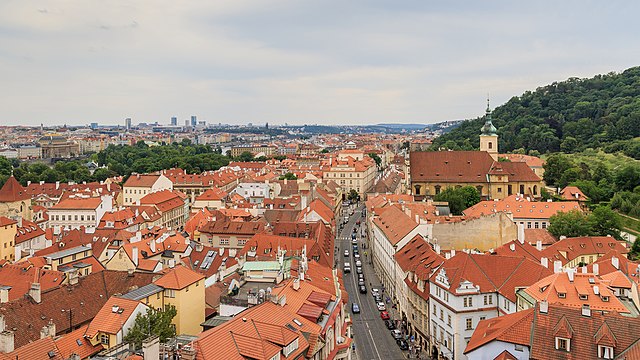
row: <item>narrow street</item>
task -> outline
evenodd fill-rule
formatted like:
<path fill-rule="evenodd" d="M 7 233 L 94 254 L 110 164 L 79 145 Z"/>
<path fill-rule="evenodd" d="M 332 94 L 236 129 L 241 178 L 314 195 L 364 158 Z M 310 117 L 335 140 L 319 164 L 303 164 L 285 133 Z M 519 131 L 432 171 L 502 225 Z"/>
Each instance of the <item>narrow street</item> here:
<path fill-rule="evenodd" d="M 343 216 L 338 219 L 341 223 L 352 208 L 355 212 L 350 216 L 347 224 L 341 230 L 338 224 L 338 235 L 336 239 L 337 252 L 336 256 L 339 268 L 343 269 L 345 262 L 351 263 L 351 272 L 345 274 L 344 279 L 350 302 L 347 306 L 353 320 L 353 328 L 357 359 L 364 360 L 407 359 L 407 351 L 401 351 L 395 340 L 382 319 L 371 292 L 372 287 L 382 290 L 379 280 L 370 264 L 371 255 L 370 251 L 362 246 L 364 242 L 361 235 L 366 224 L 362 214 L 363 206 L 356 207 L 352 205 L 343 207 Z M 353 228 L 357 228 L 358 247 L 362 263 L 362 269 L 367 290 L 367 294 L 361 294 L 358 285 L 358 278 L 353 254 L 352 237 Z M 360 314 L 352 314 L 352 303 L 356 303 L 360 309 Z M 344 256 L 344 250 L 349 250 L 349 256 Z M 388 309 L 389 313 L 393 318 L 392 309 Z M 382 293 L 384 300 L 387 297 Z M 360 225 L 355 224 L 360 220 Z M 389 308 L 391 303 L 386 303 Z"/>

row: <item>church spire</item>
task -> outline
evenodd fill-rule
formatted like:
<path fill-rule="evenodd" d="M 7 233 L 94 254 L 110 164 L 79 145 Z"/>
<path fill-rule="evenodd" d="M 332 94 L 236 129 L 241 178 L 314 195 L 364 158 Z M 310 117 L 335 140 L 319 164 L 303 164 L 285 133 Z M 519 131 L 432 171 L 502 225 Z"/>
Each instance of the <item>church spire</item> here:
<path fill-rule="evenodd" d="M 485 118 L 485 123 L 482 128 L 481 131 L 481 135 L 486 136 L 492 136 L 497 134 L 497 130 L 493 124 L 492 123 L 490 104 L 490 100 L 488 96 L 487 98 L 487 106 Z"/>

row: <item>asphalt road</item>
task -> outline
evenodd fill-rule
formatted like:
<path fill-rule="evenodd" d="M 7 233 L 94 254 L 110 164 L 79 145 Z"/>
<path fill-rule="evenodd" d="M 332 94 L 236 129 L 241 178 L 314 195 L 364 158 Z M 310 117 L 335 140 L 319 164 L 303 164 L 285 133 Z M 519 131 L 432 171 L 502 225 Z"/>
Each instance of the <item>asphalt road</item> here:
<path fill-rule="evenodd" d="M 339 266 L 342 270 L 346 261 L 351 262 L 351 273 L 345 274 L 344 279 L 346 289 L 349 295 L 348 311 L 351 311 L 351 304 L 355 302 L 359 305 L 361 312 L 357 314 L 352 314 L 354 338 L 358 360 L 366 360 L 407 359 L 407 351 L 401 351 L 380 316 L 380 312 L 377 308 L 371 292 L 371 287 L 381 289 L 380 282 L 369 263 L 371 254 L 369 249 L 363 249 L 361 245 L 362 241 L 360 235 L 365 222 L 362 216 L 362 205 L 354 210 L 354 214 L 350 217 L 348 222 L 341 231 L 339 229 L 336 241 L 338 248 L 336 256 Z M 354 227 L 358 228 L 357 236 L 360 255 L 363 265 L 363 271 L 367 288 L 367 293 L 362 295 L 359 291 L 355 263 L 352 251 L 351 235 Z M 349 257 L 344 256 L 344 249 L 349 249 Z M 347 215 L 350 208 L 342 207 Z M 361 225 L 356 225 L 357 220 L 361 220 Z M 345 220 L 343 215 L 339 220 Z"/>

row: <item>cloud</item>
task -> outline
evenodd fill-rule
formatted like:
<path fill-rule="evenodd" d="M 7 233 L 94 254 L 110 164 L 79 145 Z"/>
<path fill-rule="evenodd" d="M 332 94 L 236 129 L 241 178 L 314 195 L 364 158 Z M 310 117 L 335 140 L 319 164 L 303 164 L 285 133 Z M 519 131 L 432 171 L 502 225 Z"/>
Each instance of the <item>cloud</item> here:
<path fill-rule="evenodd" d="M 181 2 L 158 0 L 107 2 L 91 0 L 70 4 L 47 0 L 12 0 L 0 3 L 0 94 L 3 123 L 22 124 L 59 123 L 76 124 L 121 122 L 127 116 L 135 120 L 168 122 L 171 115 L 186 118 L 192 114 L 211 122 L 327 123 L 428 122 L 474 117 L 483 114 L 485 94 L 490 93 L 495 106 L 524 91 L 572 76 L 585 77 L 638 65 L 640 50 L 632 45 L 640 28 L 634 18 L 640 7 L 636 3 L 560 2 L 543 1 L 530 3 L 500 1 L 455 3 L 430 1 L 270 1 L 228 0 Z"/>

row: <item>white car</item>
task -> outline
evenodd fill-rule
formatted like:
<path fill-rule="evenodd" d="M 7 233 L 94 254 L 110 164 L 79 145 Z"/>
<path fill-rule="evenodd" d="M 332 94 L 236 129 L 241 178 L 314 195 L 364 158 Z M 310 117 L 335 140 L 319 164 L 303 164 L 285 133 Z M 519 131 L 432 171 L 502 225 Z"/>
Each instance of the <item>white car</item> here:
<path fill-rule="evenodd" d="M 386 309 L 386 307 L 384 303 L 382 302 L 378 302 L 376 305 L 379 311 L 385 311 Z"/>
<path fill-rule="evenodd" d="M 347 257 L 349 257 L 349 250 L 345 250 L 344 252 L 344 256 Z"/>
<path fill-rule="evenodd" d="M 362 264 L 360 260 L 356 260 L 356 262 L 355 262 L 357 267 L 363 266 L 362 265 Z"/>

